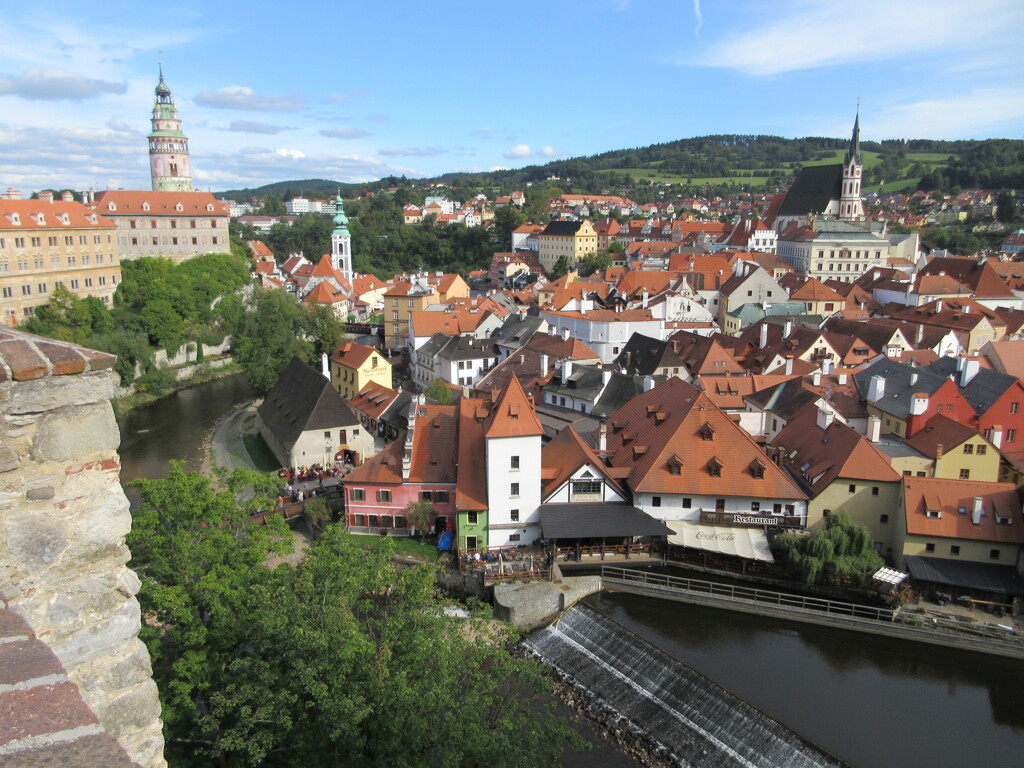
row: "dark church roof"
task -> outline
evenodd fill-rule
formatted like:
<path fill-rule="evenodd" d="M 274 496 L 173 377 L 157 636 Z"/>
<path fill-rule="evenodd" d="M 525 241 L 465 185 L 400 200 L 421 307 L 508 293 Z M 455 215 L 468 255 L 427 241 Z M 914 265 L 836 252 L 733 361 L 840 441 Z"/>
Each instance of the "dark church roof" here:
<path fill-rule="evenodd" d="M 358 427 L 360 423 L 340 394 L 335 391 L 327 379 L 297 357 L 293 357 L 275 385 L 266 396 L 258 411 L 260 417 L 286 450 L 290 451 L 303 432 L 311 430 L 326 430 L 350 426 Z"/>
<path fill-rule="evenodd" d="M 840 199 L 842 188 L 843 166 L 839 164 L 806 167 L 802 169 L 788 192 L 778 211 L 777 216 L 805 216 L 809 213 L 819 213 L 825 211 L 831 201 Z"/>

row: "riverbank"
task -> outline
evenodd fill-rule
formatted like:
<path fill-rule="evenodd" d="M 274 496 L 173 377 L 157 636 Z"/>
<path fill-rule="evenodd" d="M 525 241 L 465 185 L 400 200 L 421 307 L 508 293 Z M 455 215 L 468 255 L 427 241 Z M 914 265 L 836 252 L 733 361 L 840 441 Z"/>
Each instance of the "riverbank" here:
<path fill-rule="evenodd" d="M 173 368 L 176 376 L 180 376 L 168 389 L 156 393 L 135 391 L 113 398 L 111 402 L 115 413 L 115 418 L 119 420 L 133 409 L 152 403 L 183 390 L 221 378 L 243 372 L 241 367 L 229 355 L 204 361 L 200 363 L 191 363 Z"/>

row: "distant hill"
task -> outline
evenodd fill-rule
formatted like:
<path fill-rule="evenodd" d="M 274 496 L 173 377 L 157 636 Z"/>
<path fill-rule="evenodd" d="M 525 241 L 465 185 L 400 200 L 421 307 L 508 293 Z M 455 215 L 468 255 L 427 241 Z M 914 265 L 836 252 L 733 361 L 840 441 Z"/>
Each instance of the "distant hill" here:
<path fill-rule="evenodd" d="M 674 185 L 677 193 L 721 194 L 739 190 L 771 192 L 787 189 L 795 174 L 804 166 L 841 162 L 850 139 L 811 137 L 793 139 L 756 135 L 713 135 L 548 162 L 517 169 L 472 173 L 449 173 L 427 179 L 385 178 L 369 184 L 346 184 L 322 179 L 285 181 L 253 189 L 232 190 L 218 194 L 240 200 L 272 194 L 285 198 L 303 195 L 324 197 L 340 189 L 346 198 L 390 186 L 421 186 L 433 182 L 466 190 L 502 193 L 554 179 L 551 186 L 579 193 L 626 193 L 641 203 L 655 198 L 657 185 Z M 861 143 L 865 158 L 865 192 L 922 187 L 946 189 L 955 186 L 1024 187 L 1024 141 L 999 139 L 944 141 L 917 139 Z"/>

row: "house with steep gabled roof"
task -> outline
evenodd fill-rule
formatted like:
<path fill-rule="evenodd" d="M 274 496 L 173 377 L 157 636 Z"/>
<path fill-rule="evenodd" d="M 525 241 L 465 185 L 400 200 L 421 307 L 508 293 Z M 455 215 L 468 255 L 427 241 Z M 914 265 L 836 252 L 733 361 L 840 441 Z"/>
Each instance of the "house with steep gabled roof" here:
<path fill-rule="evenodd" d="M 864 525 L 870 530 L 876 550 L 886 557 L 892 549 L 896 524 L 894 511 L 901 491 L 901 475 L 891 467 L 888 457 L 862 435 L 836 419 L 833 411 L 828 406 L 809 403 L 770 442 L 780 462 L 808 495 L 807 529 L 823 530 L 832 511 L 846 511 L 854 521 Z"/>
<path fill-rule="evenodd" d="M 806 494 L 769 458 L 753 439 L 696 387 L 675 377 L 636 396 L 607 419 L 607 447 L 613 472 L 621 472 L 624 485 L 632 492 L 634 505 L 658 519 L 708 523 L 770 524 L 803 526 L 806 519 Z"/>
<path fill-rule="evenodd" d="M 318 463 L 325 467 L 342 460 L 357 464 L 365 460 L 373 451 L 373 435 L 367 432 L 340 395 L 332 388 L 329 380 L 295 356 L 285 369 L 258 409 L 261 435 L 283 466 L 302 467 Z"/>
<path fill-rule="evenodd" d="M 407 390 L 398 391 L 371 381 L 353 398 L 348 401 L 349 406 L 360 419 L 363 425 L 371 434 L 389 441 L 394 440 L 407 429 L 407 414 L 411 393 Z"/>
<path fill-rule="evenodd" d="M 403 513 L 410 503 L 429 501 L 438 515 L 434 530 L 454 529 L 457 462 L 457 406 L 426 405 L 420 398 L 409 403 L 408 429 L 404 440 L 396 440 L 371 459 L 348 474 L 343 483 L 346 505 L 346 521 L 351 531 L 373 533 L 391 530 L 403 532 L 409 527 Z"/>
<path fill-rule="evenodd" d="M 372 381 L 384 387 L 390 387 L 393 379 L 391 361 L 376 348 L 349 342 L 342 342 L 330 357 L 329 366 L 332 386 L 347 400 L 351 400 Z"/>
<path fill-rule="evenodd" d="M 995 482 L 999 480 L 1001 459 L 999 451 L 984 437 L 977 430 L 938 414 L 927 421 L 922 429 L 906 440 L 906 444 L 932 461 L 932 468 L 928 476 L 946 479 L 968 479 Z"/>

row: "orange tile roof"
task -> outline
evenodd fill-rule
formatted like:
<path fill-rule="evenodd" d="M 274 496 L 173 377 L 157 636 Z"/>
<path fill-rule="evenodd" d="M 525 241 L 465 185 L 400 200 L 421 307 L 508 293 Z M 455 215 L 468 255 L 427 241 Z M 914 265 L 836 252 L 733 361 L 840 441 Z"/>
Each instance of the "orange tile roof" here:
<path fill-rule="evenodd" d="M 227 216 L 220 204 L 210 192 L 133 191 L 129 190 L 109 190 L 98 193 L 93 204 L 93 208 L 107 215 L 166 216 Z M 179 203 L 182 210 L 176 210 Z M 115 210 L 109 209 L 112 204 Z"/>
<path fill-rule="evenodd" d="M 391 389 L 372 380 L 354 397 L 349 402 L 349 406 L 373 418 L 379 419 L 400 394 L 398 391 Z"/>
<path fill-rule="evenodd" d="M 646 392 L 636 396 L 608 419 L 608 447 L 613 453 L 611 466 L 628 469 L 628 485 L 635 492 L 789 499 L 803 499 L 805 494 L 757 445 L 751 437 L 696 387 L 674 377 Z M 684 470 L 675 476 L 670 469 L 670 460 L 681 460 Z M 721 466 L 721 476 L 714 477 L 708 469 L 713 460 Z M 756 478 L 752 470 L 755 460 L 764 468 L 764 477 Z M 711 439 L 704 439 L 701 432 L 710 425 Z"/>
<path fill-rule="evenodd" d="M 457 472 L 456 460 L 458 449 L 457 431 L 458 427 L 457 414 L 458 410 L 457 406 L 427 405 L 418 405 L 416 409 L 415 426 L 413 434 L 413 447 L 409 481 L 421 483 L 455 483 Z"/>
<path fill-rule="evenodd" d="M 349 368 L 359 368 L 373 355 L 378 355 L 383 361 L 385 359 L 381 352 L 374 347 L 347 342 L 342 342 L 330 357 L 331 361 L 336 362 Z"/>
<path fill-rule="evenodd" d="M 548 443 L 542 449 L 541 456 L 542 474 L 545 480 L 541 499 L 548 497 L 562 486 L 580 467 L 587 466 L 604 478 L 607 483 L 622 493 L 621 484 L 609 474 L 606 466 L 593 450 L 577 433 L 571 425 L 563 429 Z"/>
<path fill-rule="evenodd" d="M 485 434 L 488 439 L 508 437 L 518 437 L 544 434 L 544 430 L 535 412 L 534 403 L 526 394 L 517 377 L 511 377 L 505 387 L 498 396 L 489 416 L 485 428 Z"/>
<path fill-rule="evenodd" d="M 312 304 L 327 305 L 341 303 L 347 301 L 346 296 L 334 286 L 326 281 L 320 281 L 314 288 L 303 300 L 304 303 Z"/>
<path fill-rule="evenodd" d="M 273 254 L 265 243 L 258 240 L 247 242 L 252 253 L 255 258 L 269 257 L 273 258 Z"/>
<path fill-rule="evenodd" d="M 481 400 L 464 398 L 459 400 L 458 478 L 456 492 L 456 508 L 461 511 L 470 510 L 485 510 L 489 507 L 486 475 L 486 442 L 484 436 L 484 422 L 489 411 L 489 403 Z"/>
<path fill-rule="evenodd" d="M 428 337 L 438 333 L 449 335 L 460 335 L 473 332 L 490 313 L 486 311 L 474 312 L 459 310 L 448 312 L 442 311 L 418 310 L 410 313 L 410 328 L 417 338 L 422 337 Z"/>
<path fill-rule="evenodd" d="M 355 469 L 346 476 L 344 482 L 346 486 L 362 484 L 392 484 L 399 485 L 403 483 L 402 460 L 404 453 L 404 444 L 402 440 L 395 440 Z"/>
<path fill-rule="evenodd" d="M 77 202 L 54 200 L 55 201 L 37 200 L 0 200 L 0 230 L 33 230 L 71 228 L 112 228 L 117 226 L 114 222 Z"/>
<path fill-rule="evenodd" d="M 908 534 L 944 538 L 1024 544 L 1024 517 L 1021 513 L 1021 498 L 1013 483 L 994 483 L 965 480 L 950 480 L 931 478 L 903 477 L 904 507 L 906 511 L 906 530 Z M 982 497 L 985 511 L 978 525 L 973 524 L 972 513 L 975 497 Z M 996 523 L 996 516 L 1008 518 L 1013 522 L 1007 525 Z M 941 517 L 929 517 L 926 512 L 930 509 L 941 512 Z M 966 511 L 960 515 L 961 507 Z"/>

